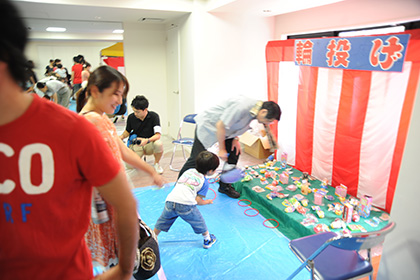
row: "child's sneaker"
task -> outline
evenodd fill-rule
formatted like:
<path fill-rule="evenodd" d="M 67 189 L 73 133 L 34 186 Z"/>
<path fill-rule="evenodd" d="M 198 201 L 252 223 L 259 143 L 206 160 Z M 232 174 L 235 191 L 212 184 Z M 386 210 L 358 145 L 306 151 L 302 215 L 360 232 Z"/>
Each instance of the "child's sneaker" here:
<path fill-rule="evenodd" d="M 204 247 L 206 249 L 210 248 L 216 241 L 216 237 L 212 234 L 210 234 L 210 240 L 204 240 L 203 248 Z"/>

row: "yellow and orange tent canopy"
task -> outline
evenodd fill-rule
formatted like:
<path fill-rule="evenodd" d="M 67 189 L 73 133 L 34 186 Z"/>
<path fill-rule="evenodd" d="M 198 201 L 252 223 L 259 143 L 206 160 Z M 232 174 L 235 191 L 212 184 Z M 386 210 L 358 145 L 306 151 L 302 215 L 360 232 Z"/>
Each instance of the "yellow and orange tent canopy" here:
<path fill-rule="evenodd" d="M 120 42 L 109 47 L 102 49 L 100 54 L 102 55 L 100 56 L 117 57 L 123 57 L 124 55 L 123 44 L 124 43 Z"/>

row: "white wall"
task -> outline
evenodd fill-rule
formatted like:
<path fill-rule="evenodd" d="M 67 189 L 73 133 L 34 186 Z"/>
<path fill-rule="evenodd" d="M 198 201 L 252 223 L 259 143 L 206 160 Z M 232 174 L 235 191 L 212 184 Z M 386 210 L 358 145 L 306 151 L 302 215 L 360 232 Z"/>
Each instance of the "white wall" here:
<path fill-rule="evenodd" d="M 277 16 L 275 22 L 275 38 L 280 39 L 282 35 L 289 35 L 303 33 L 311 33 L 315 32 L 356 28 L 360 28 L 368 26 L 376 26 L 384 24 L 388 24 L 412 21 L 420 19 L 420 0 L 346 0 L 337 3 Z"/>
<path fill-rule="evenodd" d="M 274 18 L 251 17 L 240 14 L 215 13 L 211 14 L 201 11 L 195 11 L 193 20 L 195 41 L 194 48 L 195 94 L 195 108 L 197 112 L 228 97 L 240 94 L 266 100 L 267 96 L 267 85 L 265 55 L 265 48 L 268 41 L 274 38 Z"/>
<path fill-rule="evenodd" d="M 100 65 L 100 51 L 116 43 L 112 41 L 59 41 L 55 40 L 35 41 L 31 40 L 27 45 L 25 52 L 28 60 L 33 60 L 36 66 L 35 71 L 39 80 L 44 77 L 45 67 L 49 64 L 49 60 L 58 58 L 62 60 L 63 66 L 67 68 L 70 73 L 73 65 L 73 57 L 80 54 L 84 55 L 86 61 L 92 65 L 92 70 Z"/>
<path fill-rule="evenodd" d="M 126 76 L 130 84 L 130 88 L 127 100 L 129 113 L 133 112 L 130 105 L 133 98 L 137 95 L 144 95 L 149 101 L 149 110 L 157 112 L 160 116 L 162 129 L 162 133 L 166 135 L 167 125 L 167 106 L 166 97 L 167 89 L 166 85 L 167 81 L 166 74 L 166 34 L 165 27 L 161 25 L 138 23 L 124 23 L 124 51 Z"/>
<path fill-rule="evenodd" d="M 417 96 L 406 145 L 391 212 L 391 219 L 395 221 L 397 225 L 395 230 L 388 236 L 385 242 L 377 279 L 403 280 L 408 279 L 418 279 L 420 274 L 420 226 L 417 218 L 420 193 L 416 175 L 420 167 L 419 161 L 420 155 L 419 141 L 420 135 L 420 103 L 419 98 L 420 92 L 417 92 Z M 354 28 L 418 20 L 420 19 L 420 0 L 348 0 L 347 1 L 303 11 L 277 16 L 275 22 L 275 36 L 278 40 L 284 35 Z"/>
<path fill-rule="evenodd" d="M 194 38 L 193 34 L 194 30 L 193 19 L 194 15 L 189 15 L 180 19 L 176 23 L 179 27 L 180 40 L 179 44 L 180 60 L 180 88 L 181 116 L 184 116 L 188 114 L 195 113 L 196 111 L 194 104 L 195 104 L 195 71 L 194 62 L 195 58 L 194 51 Z"/>
<path fill-rule="evenodd" d="M 391 213 L 391 217 L 397 224 L 396 229 L 385 239 L 383 254 L 377 279 L 401 280 L 406 279 L 418 279 L 420 275 L 420 227 L 417 216 L 419 208 L 420 189 L 417 182 L 417 175 L 420 169 L 420 150 L 419 146 L 420 132 L 420 87 L 419 87 L 414 105 L 414 109 L 402 162 L 396 190 L 394 197 L 393 207 Z"/>
<path fill-rule="evenodd" d="M 196 2 L 193 13 L 173 22 L 178 26 L 180 37 L 180 93 L 181 107 L 180 112 L 181 116 L 191 113 L 196 113 L 231 96 L 241 94 L 265 100 L 267 99 L 267 85 L 265 55 L 265 47 L 268 41 L 274 38 L 274 18 L 263 18 L 251 17 L 238 14 L 215 13 L 211 14 L 206 12 L 205 3 Z M 168 110 L 172 110 L 169 103 Z"/>

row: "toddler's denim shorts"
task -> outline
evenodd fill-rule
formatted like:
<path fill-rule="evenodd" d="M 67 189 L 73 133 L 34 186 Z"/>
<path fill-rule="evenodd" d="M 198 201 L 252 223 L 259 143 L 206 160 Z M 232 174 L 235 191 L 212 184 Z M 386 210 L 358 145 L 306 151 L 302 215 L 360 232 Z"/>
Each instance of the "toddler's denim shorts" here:
<path fill-rule="evenodd" d="M 203 234 L 208 230 L 205 222 L 201 214 L 196 205 L 187 205 L 168 201 L 165 203 L 165 207 L 161 215 L 156 223 L 155 228 L 167 232 L 179 216 L 185 221 L 190 224 L 196 234 Z"/>

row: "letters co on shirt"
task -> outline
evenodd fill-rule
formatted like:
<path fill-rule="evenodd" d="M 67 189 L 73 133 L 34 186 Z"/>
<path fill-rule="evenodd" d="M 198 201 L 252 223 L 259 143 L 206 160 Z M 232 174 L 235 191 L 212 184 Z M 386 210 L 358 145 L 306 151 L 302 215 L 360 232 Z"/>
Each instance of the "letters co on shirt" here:
<path fill-rule="evenodd" d="M 301 66 L 326 67 L 331 68 L 376 71 L 383 71 L 402 72 L 403 64 L 410 34 L 397 34 L 396 35 L 370 36 L 341 38 L 311 39 L 303 39 L 295 40 L 294 45 L 294 56 L 295 64 Z"/>
<path fill-rule="evenodd" d="M 17 170 L 19 175 L 16 179 L 11 179 L 11 175 L 5 174 L 5 179 L 0 180 L 0 195 L 5 195 L 12 194 L 20 184 L 23 192 L 29 195 L 37 195 L 46 193 L 52 188 L 54 181 L 54 160 L 52 151 L 50 147 L 44 144 L 39 143 L 35 143 L 24 146 L 20 151 L 16 151 L 8 145 L 0 142 L 0 156 L 4 159 L 6 164 L 14 163 L 16 162 L 12 160 L 8 163 L 7 160 L 13 157 L 17 157 L 17 165 L 13 170 Z M 12 209 L 12 206 L 6 202 L 1 202 L 1 207 L 5 215 L 0 219 L 4 219 L 9 223 L 15 223 L 17 219 L 22 222 L 26 222 L 28 218 L 32 204 L 22 201 L 20 205 L 19 209 Z M 40 169 L 34 170 L 33 163 L 35 162 L 40 163 Z M 39 173 L 35 177 L 33 173 Z M 19 180 L 19 182 L 13 181 L 15 180 Z"/>

